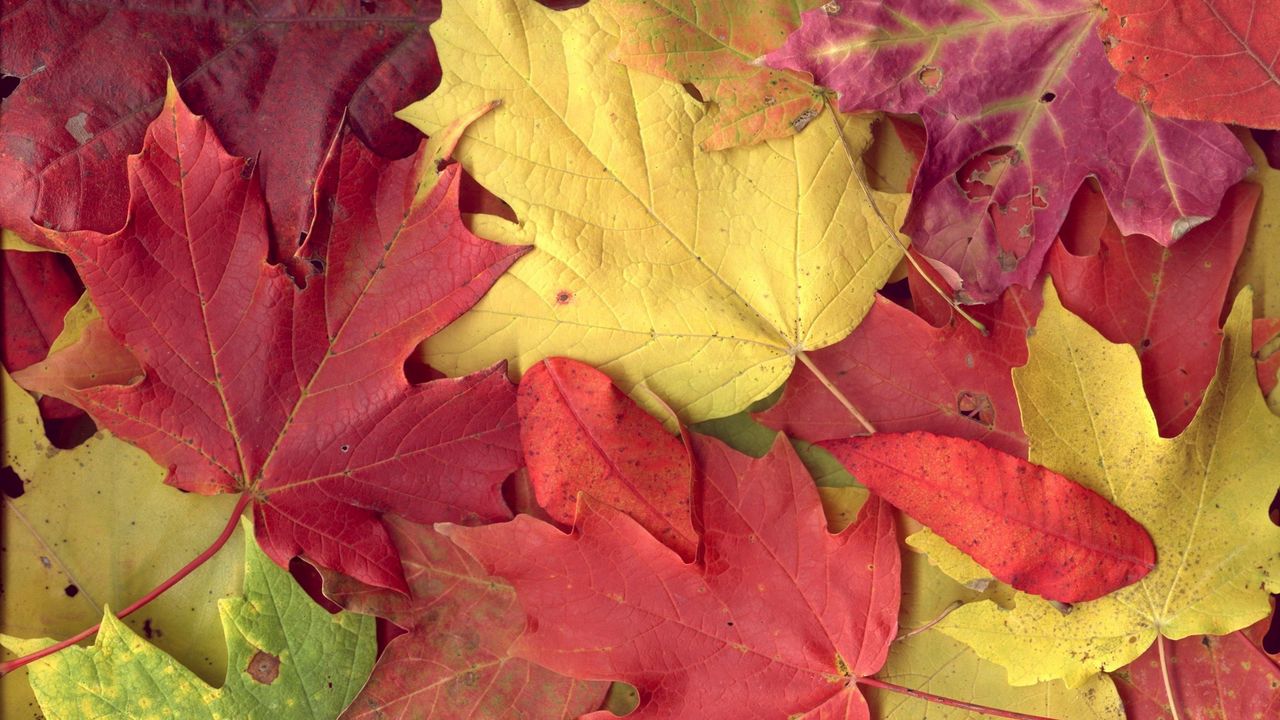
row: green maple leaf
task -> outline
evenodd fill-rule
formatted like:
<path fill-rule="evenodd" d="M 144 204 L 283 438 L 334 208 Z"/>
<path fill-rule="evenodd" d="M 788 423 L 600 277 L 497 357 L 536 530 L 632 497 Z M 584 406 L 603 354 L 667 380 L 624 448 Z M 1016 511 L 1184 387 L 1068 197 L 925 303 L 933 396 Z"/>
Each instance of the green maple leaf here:
<path fill-rule="evenodd" d="M 80 718 L 142 720 L 148 718 L 278 720 L 335 718 L 361 689 L 372 669 L 376 653 L 374 618 L 347 612 L 331 614 L 313 602 L 286 571 L 273 564 L 252 540 L 252 531 L 246 527 L 246 561 L 243 597 L 219 600 L 219 609 L 228 651 L 228 670 L 222 688 L 211 687 L 180 663 L 142 638 L 107 610 L 93 647 L 72 647 L 31 664 L 29 679 L 40 706 L 49 720 Z M 0 635 L 0 642 L 17 653 L 30 653 L 54 643 L 50 638 L 26 640 Z"/>

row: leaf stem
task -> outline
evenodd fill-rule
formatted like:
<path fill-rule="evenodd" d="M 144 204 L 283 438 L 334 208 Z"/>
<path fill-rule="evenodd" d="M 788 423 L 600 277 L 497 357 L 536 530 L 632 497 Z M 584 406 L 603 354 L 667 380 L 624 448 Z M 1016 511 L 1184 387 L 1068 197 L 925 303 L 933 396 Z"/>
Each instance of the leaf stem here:
<path fill-rule="evenodd" d="M 828 98 L 824 98 L 827 109 L 853 173 L 864 195 L 865 199 L 889 237 L 903 250 L 904 256 L 926 282 L 954 311 L 977 329 L 985 336 L 988 332 L 984 324 L 966 312 L 954 299 L 950 293 L 944 291 L 925 270 L 903 242 L 895 228 L 893 228 L 878 206 L 865 179 L 858 171 L 858 165 L 838 118 L 838 114 Z"/>
<path fill-rule="evenodd" d="M 224 546 L 234 532 L 239 519 L 250 499 L 249 493 L 244 492 L 240 496 L 225 527 L 211 545 L 167 579 L 138 600 L 116 613 L 116 617 L 122 619 L 146 605 L 206 562 Z M 0 663 L 0 676 L 5 675 L 30 663 L 48 656 L 88 638 L 95 634 L 101 628 L 99 623 L 71 637 L 36 652 Z"/>
<path fill-rule="evenodd" d="M 872 677 L 860 677 L 855 680 L 859 684 L 882 689 L 902 694 L 929 702 L 981 713 L 995 717 L 1010 718 L 1016 720 L 1054 720 L 1048 717 L 1021 713 L 989 707 L 945 697 L 913 689 L 882 681 Z"/>
<path fill-rule="evenodd" d="M 926 631 L 933 627 L 947 617 L 950 613 L 964 605 L 964 601 L 956 600 L 951 603 L 947 606 L 934 618 L 923 625 L 901 634 L 893 642 L 899 642 Z"/>
<path fill-rule="evenodd" d="M 825 387 L 870 434 L 876 433 L 876 428 L 852 403 L 840 390 L 813 362 L 804 351 L 800 351 L 795 354 L 800 360 L 815 376 Z"/>
<path fill-rule="evenodd" d="M 1169 710 L 1172 720 L 1179 720 L 1179 715 L 1176 706 L 1169 670 L 1169 664 L 1166 657 L 1165 642 L 1165 637 L 1161 634 L 1157 634 L 1157 645 L 1161 672 L 1164 686 L 1169 704 Z"/>

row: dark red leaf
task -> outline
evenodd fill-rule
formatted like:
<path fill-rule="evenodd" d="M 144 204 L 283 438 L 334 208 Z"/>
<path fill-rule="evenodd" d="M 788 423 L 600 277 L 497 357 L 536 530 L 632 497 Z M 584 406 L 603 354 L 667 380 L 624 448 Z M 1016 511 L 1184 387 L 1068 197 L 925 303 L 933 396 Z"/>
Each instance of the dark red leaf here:
<path fill-rule="evenodd" d="M 89 229 L 110 233 L 123 225 L 128 199 L 121 157 L 139 149 L 149 122 L 161 111 L 169 71 L 196 112 L 208 114 L 231 153 L 255 158 L 264 184 L 277 258 L 291 258 L 312 213 L 310 192 L 341 118 L 378 153 L 395 158 L 412 153 L 421 136 L 391 114 L 426 94 L 439 82 L 439 67 L 427 27 L 439 14 L 439 2 L 319 0 L 255 3 L 238 0 L 214 4 L 190 0 L 162 3 L 85 3 L 68 0 L 6 1 L 0 20 L 0 70 L 19 79 L 0 111 L 0 224 L 40 242 L 29 217 L 58 230 Z"/>
<path fill-rule="evenodd" d="M 375 585 L 405 588 L 396 552 L 379 520 L 379 512 L 392 511 L 418 521 L 497 519 L 509 516 L 499 488 L 518 462 L 514 390 L 500 367 L 461 378 L 410 386 L 402 368 L 413 347 L 469 308 L 525 249 L 500 246 L 470 235 L 457 212 L 457 165 L 447 167 L 430 193 L 415 197 L 435 169 L 423 151 L 403 161 L 380 160 L 349 134 L 333 147 L 316 190 L 318 217 L 296 260 L 309 269 L 305 289 L 296 286 L 281 266 L 268 264 L 265 207 L 255 179 L 243 172 L 245 161 L 225 154 L 206 121 L 190 113 L 174 94 L 148 132 L 143 152 L 130 158 L 130 220 L 111 236 L 85 230 L 56 236 L 75 263 L 112 333 L 138 356 L 146 376 L 137 383 L 70 390 L 76 401 L 112 432 L 142 447 L 171 471 L 168 483 L 198 493 L 247 492 L 253 496 L 258 540 L 265 552 L 283 566 L 299 552 L 315 563 Z"/>

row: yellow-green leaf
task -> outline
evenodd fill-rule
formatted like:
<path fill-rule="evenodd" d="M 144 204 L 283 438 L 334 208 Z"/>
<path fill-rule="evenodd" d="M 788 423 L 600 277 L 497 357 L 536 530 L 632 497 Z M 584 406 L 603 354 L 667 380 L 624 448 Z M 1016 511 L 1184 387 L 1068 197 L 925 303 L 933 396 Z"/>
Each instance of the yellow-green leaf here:
<path fill-rule="evenodd" d="M 1280 530 L 1267 515 L 1280 473 L 1280 419 L 1272 415 L 1259 391 L 1250 346 L 1251 295 L 1247 290 L 1239 294 L 1227 323 L 1218 371 L 1193 422 L 1177 439 L 1161 439 L 1144 393 L 1138 359 L 1130 346 L 1112 344 L 1062 307 L 1050 285 L 1045 306 L 1031 339 L 1028 365 L 1013 371 L 1024 423 L 1030 442 L 1030 459 L 1101 493 L 1147 527 L 1157 547 L 1157 568 L 1140 582 L 1101 598 L 1064 610 L 1034 596 L 1018 594 L 1011 610 L 986 602 L 969 604 L 948 616 L 938 627 L 1006 668 L 1013 685 L 1060 677 L 1077 686 L 1099 671 L 1119 668 L 1141 655 L 1160 633 L 1171 640 L 1199 634 L 1222 634 L 1246 627 L 1271 612 L 1267 592 L 1280 590 Z"/>
<path fill-rule="evenodd" d="M 243 597 L 218 600 L 228 659 L 226 677 L 220 688 L 210 686 L 175 659 L 156 648 L 107 611 L 92 648 L 70 647 L 30 665 L 30 682 L 45 713 L 52 720 L 146 720 L 150 718 L 180 718 L 184 720 L 332 720 L 342 711 L 364 684 L 372 668 L 376 646 L 373 618 L 346 612 L 331 614 L 311 601 L 286 570 L 277 567 L 253 542 L 251 532 L 245 532 L 245 561 Z M 25 653 L 52 640 L 20 641 L 6 635 L 3 644 Z"/>
<path fill-rule="evenodd" d="M 98 621 L 106 605 L 125 607 L 167 578 L 216 539 L 236 502 L 232 496 L 205 497 L 185 494 L 162 483 L 165 472 L 142 451 L 102 432 L 72 450 L 60 450 L 48 443 L 34 399 L 3 374 L 4 421 L 3 428 L 4 462 L 22 482 L 22 495 L 3 498 L 4 592 L 0 596 L 0 628 L 10 635 L 68 637 Z M 236 592 L 241 580 L 242 552 L 235 537 L 219 554 L 126 622 L 208 681 L 222 677 L 227 659 L 214 600 Z M 39 717 L 22 669 L 0 679 L 1 715 L 11 720 Z"/>
<path fill-rule="evenodd" d="M 695 141 L 695 128 L 707 111 L 678 86 L 608 60 L 619 39 L 615 20 L 595 3 L 565 12 L 550 11 L 530 0 L 462 0 L 445 4 L 442 19 L 431 27 L 443 65 L 442 85 L 430 97 L 398 114 L 432 135 L 463 111 L 494 99 L 504 104 L 468 128 L 455 154 L 471 174 L 515 209 L 519 225 L 479 215 L 473 229 L 492 240 L 535 245 L 469 313 L 425 345 L 428 363 L 452 375 L 511 358 L 518 372 L 547 356 L 568 356 L 601 367 L 627 392 L 643 380 L 688 422 L 730 415 L 772 392 L 789 374 L 798 352 L 827 346 L 846 336 L 868 310 L 873 296 L 903 254 L 876 219 L 830 120 L 816 123 L 798 136 L 718 153 L 702 153 Z M 856 158 L 870 140 L 870 117 L 841 117 L 844 133 Z M 900 225 L 904 196 L 876 194 L 891 224 Z"/>
<path fill-rule="evenodd" d="M 770 68 L 754 61 L 783 44 L 787 35 L 799 27 L 801 13 L 821 4 L 824 0 L 766 0 L 710 3 L 687 0 L 600 0 L 600 4 L 614 16 L 622 33 L 613 58 L 631 67 L 696 87 L 702 97 L 713 105 L 694 131 L 704 150 L 718 150 L 791 135 L 811 123 L 823 109 L 822 90 L 813 84 L 810 74 Z"/>

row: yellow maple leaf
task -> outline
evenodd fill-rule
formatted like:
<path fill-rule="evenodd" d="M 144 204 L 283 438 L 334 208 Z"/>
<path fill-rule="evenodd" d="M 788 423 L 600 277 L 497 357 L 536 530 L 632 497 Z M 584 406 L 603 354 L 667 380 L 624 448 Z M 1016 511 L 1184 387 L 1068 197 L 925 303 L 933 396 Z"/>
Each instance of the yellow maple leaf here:
<path fill-rule="evenodd" d="M 1143 389 L 1139 362 L 1131 346 L 1112 344 L 1061 306 L 1051 285 L 1046 288 L 1046 304 L 1031 338 L 1028 364 L 1013 371 L 1032 459 L 1102 494 L 1146 526 L 1157 547 L 1157 567 L 1141 581 L 1096 600 L 1075 605 L 1066 612 L 1041 598 L 1019 593 L 1008 611 L 989 601 L 969 604 L 947 616 L 937 627 L 1008 670 L 1010 682 L 1019 685 L 1060 677 L 1072 685 L 1083 683 L 1099 671 L 1120 668 L 1139 656 L 1161 635 L 1174 640 L 1198 634 L 1222 634 L 1246 627 L 1269 613 L 1268 591 L 1280 591 L 1280 530 L 1267 514 L 1280 477 L 1280 419 L 1271 414 L 1258 388 L 1250 346 L 1251 293 L 1246 290 L 1238 296 L 1227 324 L 1218 370 L 1192 423 L 1178 438 L 1161 439 Z M 962 567 L 944 558 L 956 549 L 923 542 L 932 554 L 944 556 L 943 567 Z"/>
<path fill-rule="evenodd" d="M 754 2 L 697 3 L 690 0 L 597 0 L 615 17 L 622 34 L 613 56 L 625 65 L 671 79 L 692 84 L 712 106 L 695 131 L 703 149 L 718 150 L 793 134 L 804 129 L 823 109 L 823 92 L 808 73 L 774 69 L 753 61 L 782 46 L 788 34 L 800 27 L 800 14 L 821 4 L 824 0 L 758 0 Z"/>
<path fill-rule="evenodd" d="M 9 635 L 67 637 L 100 621 L 104 605 L 123 607 L 138 599 L 207 547 L 220 531 L 236 502 L 233 496 L 208 497 L 185 494 L 162 483 L 166 472 L 142 451 L 101 432 L 72 450 L 59 450 L 47 441 L 35 401 L 1 370 L 4 402 L 3 438 L 4 462 L 24 482 L 21 496 L 3 498 L 4 592 L 0 597 L 0 628 Z M 125 621 L 209 682 L 220 682 L 225 672 L 226 648 L 215 599 L 239 591 L 244 543 L 235 539 L 187 578 Z M 0 715 L 7 718 L 41 717 L 29 688 L 25 668 L 0 679 Z"/>
<path fill-rule="evenodd" d="M 870 141 L 870 116 L 818 122 L 797 136 L 717 153 L 701 152 L 693 130 L 707 111 L 676 85 L 608 60 L 619 39 L 615 20 L 595 4 L 559 13 L 527 0 L 449 2 L 432 30 L 444 70 L 440 89 L 398 114 L 431 135 L 463 111 L 486 101 L 501 100 L 503 105 L 468 128 L 455 154 L 468 172 L 514 208 L 520 224 L 477 215 L 472 229 L 499 242 L 535 245 L 466 316 L 425 344 L 427 362 L 451 375 L 512 358 L 518 372 L 547 356 L 566 355 L 602 368 L 627 392 L 643 381 L 688 421 L 730 415 L 784 383 L 799 353 L 834 343 L 852 331 L 903 254 L 899 245 L 884 232 L 836 133 L 839 122 L 856 158 Z M 906 196 L 876 194 L 889 222 L 900 224 Z"/>

